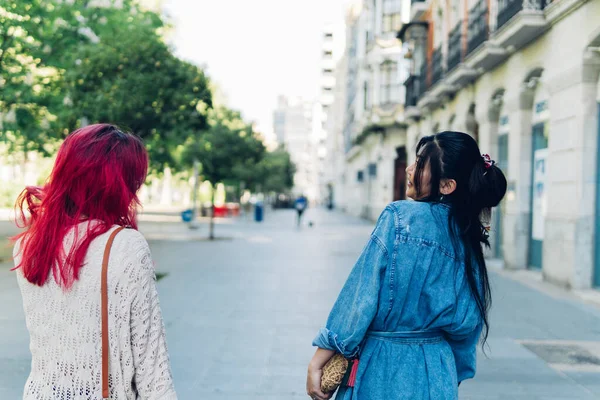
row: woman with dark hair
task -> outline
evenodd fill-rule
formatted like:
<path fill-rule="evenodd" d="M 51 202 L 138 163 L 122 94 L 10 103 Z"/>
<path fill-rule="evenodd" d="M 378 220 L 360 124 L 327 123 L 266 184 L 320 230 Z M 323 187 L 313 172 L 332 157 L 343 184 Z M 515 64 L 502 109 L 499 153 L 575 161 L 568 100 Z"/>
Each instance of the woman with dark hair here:
<path fill-rule="evenodd" d="M 148 167 L 148 155 L 141 140 L 135 135 L 123 132 L 113 125 L 97 124 L 77 130 L 66 138 L 59 151 L 50 177 L 44 187 L 27 187 L 17 202 L 22 224 L 26 230 L 15 238 L 15 268 L 22 295 L 32 354 L 31 372 L 25 386 L 23 399 L 35 400 L 115 399 L 123 400 L 146 399 L 176 399 L 155 281 L 154 268 L 147 242 L 137 230 L 136 211 L 139 202 L 136 194 L 145 181 Z M 106 280 L 100 278 L 105 258 L 107 269 Z M 107 296 L 107 302 L 101 301 L 101 289 Z M 108 325 L 104 335 L 104 320 Z M 107 373 L 102 371 L 107 364 Z"/>
<path fill-rule="evenodd" d="M 336 398 L 346 400 L 418 400 L 422 399 L 453 400 L 458 398 L 458 385 L 475 374 L 476 348 L 481 335 L 485 344 L 489 327 L 488 312 L 491 302 L 490 289 L 482 245 L 489 246 L 487 222 L 492 208 L 498 205 L 506 192 L 507 182 L 502 172 L 487 155 L 481 155 L 475 140 L 467 134 L 456 132 L 444 132 L 421 139 L 418 144 L 415 163 L 408 168 L 407 196 L 415 201 L 403 201 L 390 204 L 382 213 L 369 241 L 351 273 L 330 314 L 326 327 L 320 331 L 313 343 L 318 348 L 309 366 L 306 391 L 314 399 L 329 399 L 333 393 L 323 393 L 319 388 L 324 366 L 337 352 L 351 360 L 351 366 Z"/>

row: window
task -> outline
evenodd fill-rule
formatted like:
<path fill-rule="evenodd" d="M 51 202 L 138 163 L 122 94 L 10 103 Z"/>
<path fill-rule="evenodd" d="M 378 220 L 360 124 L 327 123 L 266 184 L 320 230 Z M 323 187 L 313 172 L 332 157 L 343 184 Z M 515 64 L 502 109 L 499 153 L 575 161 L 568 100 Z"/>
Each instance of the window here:
<path fill-rule="evenodd" d="M 332 51 L 324 51 L 324 55 L 327 59 L 328 58 L 332 57 L 333 53 L 332 55 Z"/>
<path fill-rule="evenodd" d="M 465 3 L 461 0 L 451 0 L 449 6 L 450 4 L 450 26 L 456 26 L 460 21 L 461 23 L 461 14 L 462 16 L 464 12 L 463 9 L 463 3 Z"/>
<path fill-rule="evenodd" d="M 383 33 L 397 32 L 401 27 L 402 22 L 400 13 L 396 13 L 392 14 L 387 14 L 383 16 Z"/>
<path fill-rule="evenodd" d="M 440 4 L 432 11 L 433 13 L 433 45 L 434 49 L 439 48 L 442 44 L 444 39 L 443 35 L 444 21 L 444 11 Z"/>
<path fill-rule="evenodd" d="M 402 0 L 383 0 L 383 17 L 382 32 L 384 33 L 395 32 L 400 30 L 402 23 L 401 16 Z"/>
<path fill-rule="evenodd" d="M 377 164 L 373 163 L 370 163 L 368 166 L 368 171 L 369 177 L 373 178 L 377 176 Z"/>
<path fill-rule="evenodd" d="M 328 32 L 323 36 L 328 39 L 333 38 L 333 33 L 329 32 Z"/>
<path fill-rule="evenodd" d="M 380 104 L 394 104 L 398 102 L 399 93 L 399 89 L 397 83 L 397 71 L 398 67 L 396 62 L 387 61 L 382 64 L 380 68 L 381 75 L 380 100 Z"/>
<path fill-rule="evenodd" d="M 545 100 L 535 104 L 535 113 L 538 114 L 543 112 L 544 111 L 548 110 L 548 102 L 549 101 Z"/>
<path fill-rule="evenodd" d="M 371 7 L 372 11 L 372 13 L 370 17 L 369 25 L 370 29 L 374 32 L 377 32 L 376 25 L 377 27 L 377 22 L 378 12 L 381 10 L 378 10 L 377 5 L 377 0 L 373 0 Z"/>
<path fill-rule="evenodd" d="M 328 75 L 333 73 L 333 70 L 331 69 L 324 69 L 323 72 L 324 75 Z"/>
<path fill-rule="evenodd" d="M 360 170 L 357 173 L 357 182 L 363 182 L 364 180 L 364 171 Z"/>
<path fill-rule="evenodd" d="M 365 81 L 363 87 L 363 109 L 366 110 L 369 108 L 369 86 L 367 81 Z"/>

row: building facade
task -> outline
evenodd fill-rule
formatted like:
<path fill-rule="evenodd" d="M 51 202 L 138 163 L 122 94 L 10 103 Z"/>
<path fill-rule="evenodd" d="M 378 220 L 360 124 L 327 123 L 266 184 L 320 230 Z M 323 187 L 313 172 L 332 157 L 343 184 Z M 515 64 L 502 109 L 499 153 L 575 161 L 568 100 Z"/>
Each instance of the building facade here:
<path fill-rule="evenodd" d="M 312 202 L 318 199 L 317 165 L 315 161 L 314 126 L 313 115 L 315 111 L 315 103 L 298 97 L 291 97 L 279 96 L 277 107 L 273 113 L 273 128 L 279 144 L 285 148 L 289 153 L 292 161 L 296 167 L 293 192 L 297 195 L 304 194 Z"/>
<path fill-rule="evenodd" d="M 343 24 L 328 24 L 323 31 L 322 58 L 320 76 L 320 89 L 317 111 L 320 123 L 315 130 L 315 141 L 318 147 L 317 156 L 318 169 L 319 191 L 321 201 L 324 205 L 333 208 L 337 198 L 336 191 L 339 191 L 339 186 L 335 184 L 339 169 L 341 131 L 340 122 L 343 117 L 343 112 L 339 106 L 342 100 L 345 81 L 345 73 L 343 60 L 345 47 L 345 32 Z"/>
<path fill-rule="evenodd" d="M 600 179 L 598 174 L 600 93 L 600 0 L 411 0 L 411 21 L 400 30 L 399 35 L 411 60 L 410 75 L 406 82 L 405 114 L 407 125 L 407 147 L 413 150 L 420 137 L 442 130 L 466 131 L 478 140 L 482 152 L 491 154 L 507 176 L 508 190 L 505 199 L 492 218 L 493 245 L 490 255 L 503 260 L 506 268 L 514 269 L 527 268 L 541 270 L 545 279 L 567 287 L 582 289 L 600 285 Z M 409 162 L 415 158 L 409 151 Z"/>
<path fill-rule="evenodd" d="M 336 202 L 341 208 L 354 215 L 375 220 L 389 202 L 404 198 L 405 172 L 407 159 L 406 128 L 404 117 L 404 81 L 408 76 L 408 62 L 403 58 L 402 47 L 396 35 L 402 24 L 403 17 L 407 18 L 407 12 L 403 12 L 403 0 L 371 0 L 356 3 L 349 9 L 346 19 L 345 84 L 343 125 L 342 129 L 344 160 L 344 172 L 338 179 L 343 188 L 343 194 Z"/>
<path fill-rule="evenodd" d="M 341 58 L 336 64 L 335 73 L 336 84 L 334 88 L 333 101 L 328 110 L 325 127 L 327 133 L 326 144 L 325 181 L 327 197 L 327 204 L 333 208 L 338 208 L 343 203 L 343 199 L 347 196 L 345 192 L 345 152 L 343 131 L 344 129 L 346 98 L 347 55 L 343 54 Z"/>

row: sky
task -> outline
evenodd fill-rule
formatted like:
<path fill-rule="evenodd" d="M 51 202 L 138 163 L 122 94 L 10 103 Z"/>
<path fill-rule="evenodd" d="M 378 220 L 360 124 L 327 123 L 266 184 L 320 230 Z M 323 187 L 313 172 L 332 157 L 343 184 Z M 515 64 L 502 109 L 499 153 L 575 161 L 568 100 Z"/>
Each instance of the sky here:
<path fill-rule="evenodd" d="M 344 11 L 351 1 L 343 0 L 164 0 L 164 11 L 176 29 L 169 39 L 179 57 L 204 67 L 210 78 L 217 83 L 226 96 L 228 106 L 241 111 L 247 120 L 256 122 L 259 130 L 268 135 L 272 133 L 272 113 L 276 106 L 278 95 L 299 96 L 315 100 L 319 90 L 322 32 L 327 23 L 343 21 Z"/>

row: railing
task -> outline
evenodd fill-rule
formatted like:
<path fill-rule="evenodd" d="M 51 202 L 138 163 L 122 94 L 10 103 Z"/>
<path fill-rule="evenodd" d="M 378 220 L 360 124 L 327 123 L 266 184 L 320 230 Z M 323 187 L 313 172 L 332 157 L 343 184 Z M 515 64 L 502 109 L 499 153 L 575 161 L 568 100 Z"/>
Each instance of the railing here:
<path fill-rule="evenodd" d="M 467 54 L 471 53 L 487 40 L 489 36 L 488 9 L 486 0 L 480 0 L 469 12 L 468 32 L 467 41 Z"/>
<path fill-rule="evenodd" d="M 420 98 L 430 86 L 428 83 L 428 78 L 427 76 L 429 68 L 428 69 L 428 64 L 427 60 L 425 60 L 422 65 L 420 69 L 420 73 L 417 80 L 418 82 L 418 87 L 416 92 L 418 93 L 418 98 Z"/>
<path fill-rule="evenodd" d="M 513 18 L 517 14 L 523 9 L 534 10 L 543 10 L 548 4 L 552 3 L 552 0 L 498 0 L 498 20 L 497 27 L 500 28 Z"/>
<path fill-rule="evenodd" d="M 523 0 L 500 0 L 498 4 L 498 22 L 497 26 L 499 28 L 506 24 L 513 17 L 519 12 L 523 9 Z"/>
<path fill-rule="evenodd" d="M 433 51 L 432 58 L 432 80 L 431 85 L 436 84 L 443 76 L 442 53 L 441 44 L 437 49 Z"/>
<path fill-rule="evenodd" d="M 462 55 L 463 51 L 462 40 L 463 23 L 461 20 L 456 26 L 450 33 L 449 37 L 448 46 L 448 51 L 447 70 L 450 71 L 460 64 L 462 60 Z"/>

